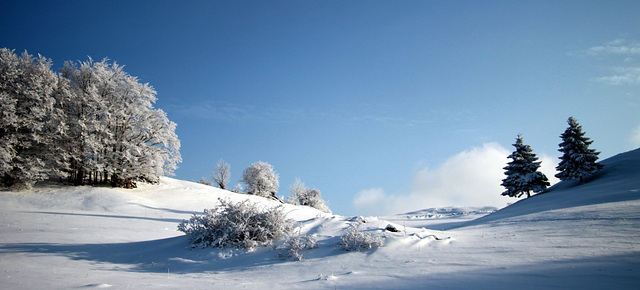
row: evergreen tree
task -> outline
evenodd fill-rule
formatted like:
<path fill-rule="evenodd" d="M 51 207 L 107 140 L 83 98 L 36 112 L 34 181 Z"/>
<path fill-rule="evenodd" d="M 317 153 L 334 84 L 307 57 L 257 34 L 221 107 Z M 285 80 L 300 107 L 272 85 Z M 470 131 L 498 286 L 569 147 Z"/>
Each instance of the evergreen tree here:
<path fill-rule="evenodd" d="M 521 134 L 519 134 L 514 145 L 515 151 L 507 157 L 512 159 L 504 169 L 507 176 L 503 181 L 501 185 L 507 189 L 502 195 L 513 197 L 520 197 L 526 193 L 529 198 L 532 192 L 537 193 L 546 189 L 550 184 L 546 176 L 542 173 L 537 171 L 541 163 L 533 152 L 530 146 L 523 143 L 523 139 Z"/>
<path fill-rule="evenodd" d="M 562 141 L 559 145 L 559 151 L 563 153 L 561 160 L 556 168 L 559 173 L 554 175 L 561 180 L 566 180 L 579 179 L 581 184 L 585 177 L 599 171 L 604 165 L 596 163 L 599 153 L 589 147 L 593 141 L 583 135 L 585 134 L 575 118 L 571 117 L 568 120 L 569 126 L 561 136 Z"/>

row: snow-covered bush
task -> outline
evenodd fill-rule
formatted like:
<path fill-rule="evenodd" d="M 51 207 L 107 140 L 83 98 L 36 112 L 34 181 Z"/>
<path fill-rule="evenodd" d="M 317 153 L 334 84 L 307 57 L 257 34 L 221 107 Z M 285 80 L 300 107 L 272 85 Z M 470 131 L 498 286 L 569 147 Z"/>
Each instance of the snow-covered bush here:
<path fill-rule="evenodd" d="M 289 190 L 292 195 L 291 197 L 287 198 L 287 203 L 313 207 L 323 212 L 331 213 L 331 211 L 321 196 L 321 192 L 317 189 L 308 189 L 299 179 L 296 180 Z"/>
<path fill-rule="evenodd" d="M 237 183 L 231 191 L 235 193 L 242 193 L 244 189 L 242 185 L 242 184 Z"/>
<path fill-rule="evenodd" d="M 220 205 L 212 209 L 205 209 L 203 214 L 195 214 L 188 220 L 183 220 L 178 226 L 178 230 L 188 235 L 190 246 L 194 248 L 217 247 L 221 248 L 234 247 L 250 249 L 260 246 L 269 246 L 274 240 L 284 237 L 293 227 L 292 221 L 286 218 L 282 206 L 266 208 L 258 203 L 253 203 L 248 200 L 234 203 L 227 199 L 219 198 Z"/>
<path fill-rule="evenodd" d="M 343 250 L 348 251 L 352 251 L 369 250 L 383 246 L 383 240 L 380 238 L 364 232 L 360 230 L 361 222 L 355 222 L 350 224 L 346 232 L 341 238 L 338 244 Z"/>
<path fill-rule="evenodd" d="M 203 177 L 197 182 L 204 185 L 213 186 L 213 182 L 210 180 L 204 177 Z"/>
<path fill-rule="evenodd" d="M 248 194 L 256 195 L 266 197 L 275 196 L 279 186 L 279 179 L 272 166 L 265 162 L 259 161 L 252 164 L 244 170 L 242 179 L 241 181 L 246 184 L 246 189 Z"/>
<path fill-rule="evenodd" d="M 277 249 L 281 250 L 280 256 L 287 258 L 292 258 L 297 261 L 302 261 L 303 257 L 300 251 L 317 248 L 317 244 L 315 239 L 307 235 L 303 235 L 298 231 L 294 233 L 287 235 L 283 245 Z"/>

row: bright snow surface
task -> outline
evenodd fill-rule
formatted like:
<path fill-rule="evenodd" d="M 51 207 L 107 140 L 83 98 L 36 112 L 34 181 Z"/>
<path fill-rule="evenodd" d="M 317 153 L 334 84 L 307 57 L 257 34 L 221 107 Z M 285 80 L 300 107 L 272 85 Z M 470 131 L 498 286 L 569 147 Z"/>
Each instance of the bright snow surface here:
<path fill-rule="evenodd" d="M 239 201 L 247 198 L 273 206 L 278 203 L 261 198 L 233 193 L 194 183 L 162 177 L 160 185 L 145 185 L 133 190 L 86 187 L 68 187 L 46 184 L 28 192 L 0 192 L 0 289 L 114 288 L 229 289 L 247 288 L 254 289 L 289 288 L 330 289 L 501 288 L 532 289 L 547 288 L 640 289 L 640 148 L 605 160 L 603 172 L 587 183 L 561 182 L 545 193 L 523 200 L 496 212 L 489 208 L 452 208 L 432 209 L 385 217 L 349 217 L 325 214 L 310 208 L 287 205 L 286 210 L 302 233 L 314 236 L 320 247 L 302 252 L 304 260 L 299 262 L 281 258 L 271 246 L 250 252 L 234 249 L 188 249 L 186 236 L 175 229 L 180 221 L 216 204 L 219 196 Z M 376 250 L 357 252 L 344 252 L 335 246 L 348 224 L 362 219 L 367 221 L 361 226 L 367 232 L 384 237 L 385 246 Z M 396 233 L 383 230 L 390 223 L 400 231 Z"/>

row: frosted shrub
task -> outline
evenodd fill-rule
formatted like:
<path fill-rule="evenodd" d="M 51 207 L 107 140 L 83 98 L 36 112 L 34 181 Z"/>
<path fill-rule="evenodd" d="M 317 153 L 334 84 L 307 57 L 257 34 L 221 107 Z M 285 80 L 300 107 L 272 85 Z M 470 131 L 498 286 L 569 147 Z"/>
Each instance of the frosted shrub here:
<path fill-rule="evenodd" d="M 203 214 L 195 214 L 188 220 L 183 220 L 178 226 L 178 230 L 188 235 L 190 246 L 196 248 L 217 247 L 221 248 L 234 247 L 250 249 L 260 246 L 270 245 L 274 240 L 282 237 L 293 228 L 292 220 L 286 218 L 282 206 L 264 208 L 258 203 L 253 203 L 248 200 L 236 203 L 219 198 L 220 206 L 212 209 L 205 209 Z"/>
<path fill-rule="evenodd" d="M 359 229 L 361 222 L 357 222 L 349 225 L 349 227 L 346 232 L 341 238 L 338 244 L 343 250 L 348 251 L 352 251 L 369 250 L 383 246 L 383 241 L 380 237 L 376 237 L 370 234 L 364 232 Z"/>
<path fill-rule="evenodd" d="M 277 249 L 281 250 L 280 256 L 287 258 L 292 258 L 297 261 L 302 261 L 303 257 L 300 252 L 304 250 L 312 249 L 317 248 L 316 240 L 311 237 L 301 234 L 298 230 L 298 232 L 287 236 L 282 247 Z"/>
<path fill-rule="evenodd" d="M 331 213 L 331 211 L 321 196 L 321 192 L 317 189 L 309 189 L 299 180 L 301 179 L 296 179 L 295 183 L 288 189 L 292 195 L 291 197 L 287 198 L 287 203 L 313 207 L 323 212 L 327 213 Z"/>

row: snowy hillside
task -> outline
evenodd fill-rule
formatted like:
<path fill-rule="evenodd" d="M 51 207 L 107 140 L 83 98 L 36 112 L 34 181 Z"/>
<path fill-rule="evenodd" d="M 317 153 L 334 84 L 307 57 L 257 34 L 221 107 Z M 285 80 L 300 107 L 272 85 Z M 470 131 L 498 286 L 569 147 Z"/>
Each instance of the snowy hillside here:
<path fill-rule="evenodd" d="M 498 211 L 492 208 L 452 208 L 432 209 L 386 217 L 349 217 L 326 214 L 310 208 L 286 205 L 285 209 L 303 234 L 313 235 L 320 247 L 303 252 L 304 260 L 300 262 L 278 257 L 278 252 L 270 247 L 249 252 L 235 249 L 187 249 L 187 237 L 176 229 L 178 223 L 192 214 L 214 206 L 220 196 L 237 201 L 248 199 L 274 205 L 278 203 L 258 197 L 237 194 L 194 183 L 164 177 L 158 186 L 144 185 L 134 190 L 86 187 L 64 187 L 54 184 L 45 184 L 29 192 L 0 192 L 0 287 L 4 289 L 118 288 L 221 289 L 240 288 L 385 289 L 446 288 L 516 288 L 520 289 L 563 288 L 637 289 L 640 281 L 640 148 L 603 161 L 604 171 L 589 183 L 578 185 L 573 182 L 560 182 L 546 193 L 524 200 Z M 335 246 L 350 222 L 366 221 L 362 226 L 365 231 L 383 238 L 385 246 L 374 251 L 346 252 Z M 384 231 L 389 223 L 397 228 L 398 232 Z"/>

